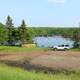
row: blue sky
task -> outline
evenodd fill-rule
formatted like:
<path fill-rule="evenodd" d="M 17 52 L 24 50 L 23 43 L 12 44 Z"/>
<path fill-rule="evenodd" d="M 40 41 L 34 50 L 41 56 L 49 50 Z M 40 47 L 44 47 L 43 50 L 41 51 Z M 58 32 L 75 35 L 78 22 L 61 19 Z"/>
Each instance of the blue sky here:
<path fill-rule="evenodd" d="M 0 22 L 1 22 L 5 23 L 6 17 L 9 15 L 13 18 L 14 22 L 15 25 L 19 25 L 20 24 L 22 19 L 24 19 L 29 26 L 58 26 L 71 27 L 75 27 L 79 25 L 80 19 L 80 0 L 0 0 Z"/>

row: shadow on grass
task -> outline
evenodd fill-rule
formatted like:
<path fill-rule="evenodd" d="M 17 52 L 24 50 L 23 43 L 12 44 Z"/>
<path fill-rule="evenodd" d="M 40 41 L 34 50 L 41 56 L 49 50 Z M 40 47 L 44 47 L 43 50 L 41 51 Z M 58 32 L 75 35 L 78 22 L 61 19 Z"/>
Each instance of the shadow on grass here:
<path fill-rule="evenodd" d="M 71 70 L 63 69 L 55 69 L 43 66 L 39 65 L 37 65 L 37 66 L 30 63 L 29 60 L 25 60 L 27 61 L 21 61 L 23 62 L 17 61 L 0 61 L 0 63 L 4 63 L 8 65 L 8 66 L 15 67 L 19 67 L 29 71 L 35 71 L 36 73 L 41 72 L 47 74 L 58 74 L 62 73 L 66 75 L 75 74 L 77 72 L 75 70 Z"/>

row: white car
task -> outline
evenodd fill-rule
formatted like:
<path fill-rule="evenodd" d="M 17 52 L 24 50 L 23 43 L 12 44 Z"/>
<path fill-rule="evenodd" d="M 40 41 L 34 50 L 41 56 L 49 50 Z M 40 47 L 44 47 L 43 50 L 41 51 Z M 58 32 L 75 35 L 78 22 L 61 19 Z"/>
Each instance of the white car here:
<path fill-rule="evenodd" d="M 66 50 L 70 49 L 70 46 L 68 45 L 57 45 L 59 46 L 54 46 L 54 49 L 57 50 Z"/>

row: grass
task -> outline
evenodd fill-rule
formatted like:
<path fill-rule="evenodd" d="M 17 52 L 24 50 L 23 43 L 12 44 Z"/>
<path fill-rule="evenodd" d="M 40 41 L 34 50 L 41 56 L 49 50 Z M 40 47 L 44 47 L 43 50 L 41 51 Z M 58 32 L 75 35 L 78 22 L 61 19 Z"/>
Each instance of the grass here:
<path fill-rule="evenodd" d="M 62 73 L 56 74 L 45 74 L 41 72 L 36 73 L 35 71 L 29 72 L 30 71 L 26 71 L 23 69 L 12 67 L 10 67 L 4 64 L 0 64 L 0 80 L 80 80 L 80 72 L 78 71 L 77 71 L 74 73 L 66 74 Z"/>
<path fill-rule="evenodd" d="M 50 48 L 38 48 L 40 47 L 32 48 L 21 47 L 9 46 L 0 46 L 0 51 L 8 51 L 17 52 L 21 51 L 19 52 L 23 51 L 21 52 L 26 51 L 54 51 L 54 49 Z M 71 49 L 69 50 L 76 51 L 80 51 L 80 48 L 74 48 L 76 49 Z"/>
<path fill-rule="evenodd" d="M 74 49 L 70 49 L 73 51 L 80 51 L 80 48 L 72 48 Z"/>
<path fill-rule="evenodd" d="M 0 64 L 0 80 L 80 80 L 80 70 L 78 71 L 73 72 L 75 73 L 70 73 L 66 74 L 62 72 L 61 73 L 49 74 L 50 73 L 46 74 L 42 72 L 30 71 L 28 71 L 20 68 L 14 67 L 10 67 L 4 64 Z M 14 51 L 12 52 L 19 51 L 23 51 L 21 52 L 26 51 L 40 51 L 45 49 L 39 48 L 31 48 L 17 47 L 2 46 L 0 46 L 0 51 L 12 51 L 10 52 Z M 72 49 L 75 50 L 80 50 L 80 49 Z"/>
<path fill-rule="evenodd" d="M 40 48 L 37 48 L 39 47 L 33 48 L 20 47 L 8 46 L 0 46 L 0 51 L 8 51 L 17 52 L 21 51 L 19 52 L 23 51 L 21 52 L 26 51 L 40 51 L 44 49 Z"/>

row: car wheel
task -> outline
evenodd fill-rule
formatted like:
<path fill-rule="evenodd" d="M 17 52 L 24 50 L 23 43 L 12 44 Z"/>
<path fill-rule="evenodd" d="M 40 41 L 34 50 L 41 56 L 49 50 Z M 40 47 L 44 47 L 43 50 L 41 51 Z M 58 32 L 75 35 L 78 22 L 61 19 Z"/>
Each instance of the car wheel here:
<path fill-rule="evenodd" d="M 54 48 L 55 51 L 57 51 L 57 48 Z"/>
<path fill-rule="evenodd" d="M 66 49 L 68 48 L 64 48 L 64 51 L 68 50 Z"/>

